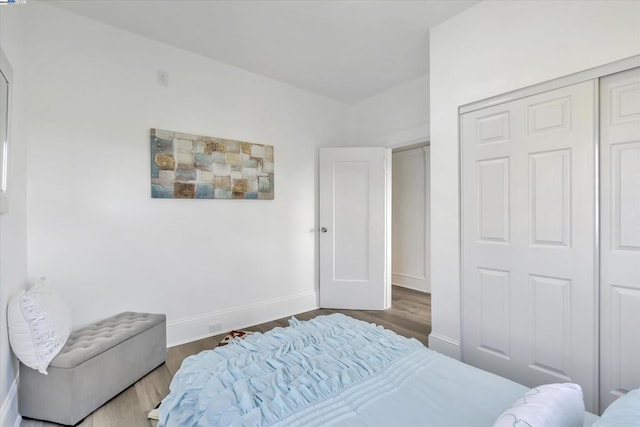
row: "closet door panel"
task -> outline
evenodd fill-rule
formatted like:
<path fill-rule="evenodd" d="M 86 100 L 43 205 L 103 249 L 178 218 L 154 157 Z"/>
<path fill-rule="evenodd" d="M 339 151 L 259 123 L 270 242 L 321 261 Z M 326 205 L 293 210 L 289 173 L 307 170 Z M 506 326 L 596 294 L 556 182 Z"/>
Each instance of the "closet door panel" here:
<path fill-rule="evenodd" d="M 637 212 L 640 205 L 640 141 L 632 142 L 615 144 L 611 146 L 611 159 L 613 176 L 611 176 L 613 193 L 612 198 L 612 215 L 614 228 L 613 232 L 614 248 L 620 250 L 640 251 L 640 217 Z"/>
<path fill-rule="evenodd" d="M 532 343 L 530 359 L 532 368 L 563 381 L 570 381 L 568 366 L 571 362 L 570 348 L 571 328 L 571 281 L 564 279 L 530 275 L 530 295 L 531 329 Z"/>
<path fill-rule="evenodd" d="M 529 204 L 530 210 L 529 216 L 531 221 L 529 228 L 530 232 L 530 245 L 570 247 L 571 211 L 571 151 L 567 149 L 529 154 L 529 190 L 530 200 Z"/>
<path fill-rule="evenodd" d="M 488 109 L 463 122 L 464 134 L 469 137 L 465 149 L 468 154 L 463 160 L 465 169 L 463 191 L 467 190 L 464 200 L 465 206 L 465 222 L 473 225 L 466 230 L 464 235 L 465 247 L 474 248 L 464 254 L 468 261 L 464 266 L 464 275 L 472 285 L 468 289 L 469 322 L 474 324 L 474 329 L 470 336 L 475 357 L 492 372 L 508 372 L 513 363 L 511 341 L 514 330 L 523 326 L 513 323 L 512 297 L 513 278 L 511 273 L 513 252 L 511 206 L 512 183 L 511 179 L 513 167 L 522 167 L 513 164 L 511 155 L 512 121 L 510 111 L 500 107 Z"/>
<path fill-rule="evenodd" d="M 640 335 L 637 328 L 640 323 L 640 289 L 617 286 L 610 286 L 611 322 L 611 332 L 618 332 L 611 335 L 611 347 L 616 357 L 611 366 L 612 382 L 618 388 L 610 390 L 610 395 L 622 393 L 640 386 L 640 372 L 638 365 L 640 358 Z"/>
<path fill-rule="evenodd" d="M 640 292 L 640 68 L 605 77 L 601 81 L 601 235 L 601 389 L 601 409 L 605 408 L 614 400 L 631 389 L 640 387 Z"/>
<path fill-rule="evenodd" d="M 526 111 L 528 131 L 521 141 L 522 147 L 519 155 L 527 157 L 526 176 L 511 178 L 527 184 L 528 190 L 522 191 L 527 197 L 522 206 L 514 206 L 525 224 L 520 224 L 520 231 L 527 234 L 527 241 L 522 243 L 522 253 L 517 262 L 517 268 L 528 276 L 529 292 L 525 295 L 529 318 L 528 329 L 529 341 L 521 356 L 526 368 L 525 384 L 572 381 L 582 385 L 587 408 L 596 410 L 597 404 L 597 292 L 595 272 L 596 253 L 595 196 L 596 82 L 590 81 L 518 100 Z"/>
<path fill-rule="evenodd" d="M 494 158 L 492 159 L 478 161 L 477 166 L 477 180 L 478 186 L 477 193 L 478 197 L 477 212 L 479 223 L 479 233 L 478 237 L 479 241 L 490 242 L 509 243 L 509 158 Z"/>
<path fill-rule="evenodd" d="M 595 81 L 578 84 L 474 111 L 461 116 L 462 184 L 462 236 L 463 356 L 465 361 L 532 387 L 543 383 L 573 381 L 582 385 L 588 409 L 595 409 L 597 386 L 595 247 Z"/>
<path fill-rule="evenodd" d="M 508 360 L 510 356 L 510 346 L 509 342 L 510 332 L 509 314 L 510 300 L 510 277 L 509 272 L 501 270 L 478 268 L 478 281 L 480 288 L 479 314 L 480 324 L 480 336 L 478 349 L 494 356 Z"/>

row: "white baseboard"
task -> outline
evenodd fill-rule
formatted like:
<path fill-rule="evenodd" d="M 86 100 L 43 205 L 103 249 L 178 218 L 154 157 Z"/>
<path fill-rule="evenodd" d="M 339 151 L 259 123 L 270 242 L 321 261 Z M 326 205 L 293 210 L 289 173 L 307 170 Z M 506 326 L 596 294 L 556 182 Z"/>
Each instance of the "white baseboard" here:
<path fill-rule="evenodd" d="M 395 286 L 413 290 L 416 291 L 424 293 L 430 293 L 430 291 L 427 291 L 419 287 L 415 287 L 400 283 L 399 283 L 392 281 L 392 285 Z"/>
<path fill-rule="evenodd" d="M 287 297 L 279 298 L 205 314 L 167 322 L 167 342 L 170 347 L 235 330 L 308 311 L 318 309 L 318 292 L 312 291 Z M 218 325 L 214 331 L 210 332 L 210 325 Z"/>
<path fill-rule="evenodd" d="M 426 280 L 424 277 L 413 276 L 400 273 L 392 273 L 392 284 L 398 286 L 419 291 L 424 292 L 430 292 L 430 290 Z"/>
<path fill-rule="evenodd" d="M 432 350 L 436 351 L 458 360 L 461 360 L 461 354 L 460 341 L 432 332 L 428 338 L 428 347 Z"/>
<path fill-rule="evenodd" d="M 21 421 L 21 417 L 18 411 L 17 388 L 19 377 L 18 373 L 13 382 L 7 395 L 0 408 L 0 426 L 20 427 Z"/>

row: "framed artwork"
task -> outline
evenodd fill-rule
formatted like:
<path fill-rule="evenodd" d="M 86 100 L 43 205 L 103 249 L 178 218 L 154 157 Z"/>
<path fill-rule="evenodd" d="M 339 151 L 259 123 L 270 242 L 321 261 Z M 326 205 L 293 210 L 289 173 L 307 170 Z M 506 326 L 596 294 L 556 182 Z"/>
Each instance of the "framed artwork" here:
<path fill-rule="evenodd" d="M 270 145 L 245 142 L 157 129 L 150 129 L 151 178 L 151 198 L 210 199 L 251 199 L 274 200 L 274 147 Z"/>

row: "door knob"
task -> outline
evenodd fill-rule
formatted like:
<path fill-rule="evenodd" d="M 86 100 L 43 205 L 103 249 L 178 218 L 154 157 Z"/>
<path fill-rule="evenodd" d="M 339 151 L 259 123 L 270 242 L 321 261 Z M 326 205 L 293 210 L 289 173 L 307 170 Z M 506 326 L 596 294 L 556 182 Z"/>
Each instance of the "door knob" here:
<path fill-rule="evenodd" d="M 321 227 L 321 231 L 322 233 L 326 233 L 328 231 L 326 227 Z"/>

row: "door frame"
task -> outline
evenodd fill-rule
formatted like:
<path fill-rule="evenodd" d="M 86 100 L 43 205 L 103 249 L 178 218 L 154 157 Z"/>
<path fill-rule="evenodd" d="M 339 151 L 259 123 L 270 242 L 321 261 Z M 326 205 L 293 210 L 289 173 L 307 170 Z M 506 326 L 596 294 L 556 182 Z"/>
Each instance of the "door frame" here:
<path fill-rule="evenodd" d="M 392 163 L 393 151 L 402 151 L 420 147 L 427 147 L 431 148 L 431 139 L 428 126 L 418 128 L 421 130 L 416 131 L 411 138 L 405 137 L 400 137 L 394 142 L 386 144 L 390 152 L 390 163 Z M 388 254 L 390 261 L 390 268 L 392 271 L 392 237 L 391 225 L 392 197 L 389 201 L 388 211 L 390 219 L 389 233 L 388 238 Z M 391 301 L 392 295 L 392 275 L 390 271 L 389 278 L 389 301 Z M 393 171 L 388 175 L 389 183 L 389 188 L 392 188 L 392 181 Z M 429 208 L 428 223 L 428 229 L 431 230 L 431 213 Z M 425 231 L 425 244 L 431 248 L 431 241 L 427 242 L 427 236 Z M 431 207 L 430 192 L 424 196 L 429 196 L 429 207 Z M 430 290 L 432 289 L 430 276 L 428 277 L 429 283 Z M 429 186 L 431 183 L 431 175 L 428 179 Z M 428 261 L 431 262 L 430 256 Z M 431 272 L 429 268 L 429 276 Z M 433 306 L 433 298 L 431 302 Z M 429 172 L 432 170 L 429 167 Z M 425 262 L 428 260 L 425 257 Z"/>
<path fill-rule="evenodd" d="M 410 138 L 405 137 L 395 138 L 390 138 L 397 140 L 392 142 L 389 141 L 382 147 L 387 149 L 387 167 L 391 172 L 387 174 L 387 192 L 385 199 L 387 221 L 388 225 L 386 230 L 385 247 L 389 267 L 385 273 L 386 275 L 385 299 L 387 306 L 391 307 L 392 297 L 392 270 L 391 266 L 392 246 L 391 216 L 392 208 L 392 194 L 391 189 L 392 183 L 392 159 L 393 150 L 399 150 L 409 149 L 422 146 L 430 146 L 430 137 L 427 126 L 426 130 L 417 132 Z M 319 296 L 320 292 L 320 212 L 319 207 L 320 201 L 319 186 L 319 182 L 315 189 L 318 208 L 316 215 L 316 249 L 318 254 L 316 257 L 315 266 L 317 305 L 320 306 Z M 315 165 L 317 179 L 319 180 L 320 169 L 318 160 Z M 429 223 L 432 217 L 429 214 Z M 425 244 L 427 243 L 425 234 Z M 430 246 L 432 242 L 428 242 Z"/>
<path fill-rule="evenodd" d="M 427 245 L 431 248 L 430 235 L 431 217 L 430 212 L 430 188 L 431 178 L 429 172 L 429 176 L 425 176 L 425 233 L 423 237 L 424 239 L 425 251 L 425 280 L 429 282 L 429 289 L 431 290 L 431 285 L 430 268 L 427 270 L 426 263 L 431 263 L 430 250 L 428 256 L 426 252 Z M 424 138 L 413 139 L 407 142 L 394 145 L 391 149 L 393 154 L 420 148 L 430 152 L 431 142 L 428 136 Z M 391 246 L 393 242 L 393 234 L 392 231 L 389 240 Z M 392 281 L 393 279 L 393 274 L 399 274 L 393 272 L 393 266 L 391 263 L 392 273 Z M 393 169 L 390 178 L 393 179 Z M 390 247 L 390 255 L 392 258 L 392 252 Z M 391 209 L 393 206 L 393 201 L 391 201 Z M 426 184 L 430 184 L 427 188 Z M 431 295 L 431 291 L 427 292 Z"/>

